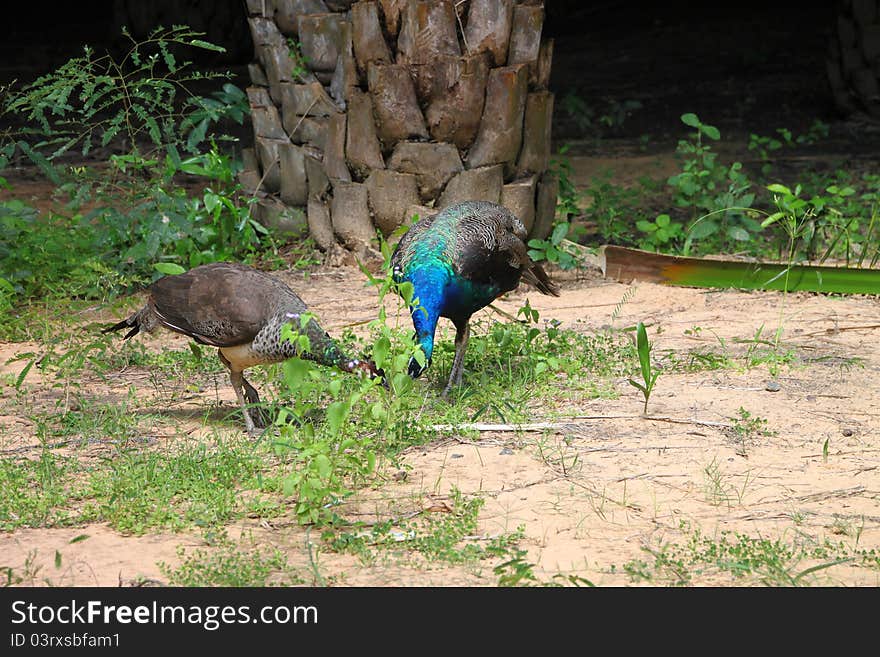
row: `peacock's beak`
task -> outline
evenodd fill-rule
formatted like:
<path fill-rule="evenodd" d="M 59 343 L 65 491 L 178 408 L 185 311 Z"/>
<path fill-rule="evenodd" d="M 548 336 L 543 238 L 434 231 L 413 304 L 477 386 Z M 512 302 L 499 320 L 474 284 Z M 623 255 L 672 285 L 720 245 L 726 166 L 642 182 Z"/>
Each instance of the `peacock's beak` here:
<path fill-rule="evenodd" d="M 429 358 L 424 366 L 420 365 L 416 358 L 412 357 L 409 361 L 408 366 L 408 373 L 411 378 L 415 379 L 419 377 L 427 368 L 430 364 L 431 360 Z"/>

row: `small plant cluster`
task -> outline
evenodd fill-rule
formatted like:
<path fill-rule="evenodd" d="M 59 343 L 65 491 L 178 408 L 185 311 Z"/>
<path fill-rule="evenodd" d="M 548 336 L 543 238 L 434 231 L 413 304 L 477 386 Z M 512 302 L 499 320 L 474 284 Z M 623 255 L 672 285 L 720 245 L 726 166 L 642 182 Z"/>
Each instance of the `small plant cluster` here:
<path fill-rule="evenodd" d="M 782 259 L 787 262 L 842 260 L 849 266 L 874 267 L 880 260 L 878 233 L 880 198 L 880 176 L 867 172 L 857 178 L 841 170 L 830 174 L 807 173 L 803 182 L 791 185 L 769 179 L 761 185 L 748 175 L 742 163 L 723 164 L 712 144 L 720 140 L 721 132 L 692 113 L 684 113 L 680 121 L 692 131 L 688 138 L 679 140 L 676 151 L 682 170 L 666 179 L 664 187 L 644 176 L 637 186 L 624 187 L 612 185 L 608 173 L 597 176 L 585 190 L 579 190 L 573 181 L 573 167 L 567 155 L 571 145 L 562 145 L 553 161 L 553 169 L 560 181 L 556 224 L 549 238 L 530 242 L 532 258 L 554 262 L 565 269 L 577 266 L 577 245 L 588 241 L 585 226 L 593 226 L 599 243 L 629 244 L 647 250 L 686 255 L 727 252 Z M 772 175 L 771 154 L 782 148 L 814 144 L 829 134 L 829 126 L 817 120 L 806 133 L 798 136 L 781 127 L 772 138 L 751 134 L 749 148 L 762 160 L 761 176 Z"/>
<path fill-rule="evenodd" d="M 654 366 L 651 361 L 651 355 L 652 345 L 649 340 L 645 326 L 642 322 L 638 322 L 636 330 L 636 342 L 641 376 L 642 378 L 641 382 L 635 380 L 631 378 L 627 381 L 642 393 L 644 400 L 643 414 L 647 415 L 648 402 L 660 373 Z"/>
<path fill-rule="evenodd" d="M 226 122 L 242 123 L 249 110 L 246 94 L 228 82 L 208 97 L 191 94 L 186 86 L 197 80 L 227 78 L 230 74 L 209 74 L 193 71 L 189 61 L 180 61 L 174 53 L 187 48 L 219 49 L 183 25 L 168 29 L 159 28 L 142 42 L 133 41 L 123 57 L 97 56 L 91 49 L 7 97 L 1 111 L 25 120 L 27 128 L 0 136 L 0 170 L 19 152 L 34 162 L 57 187 L 55 210 L 40 212 L 19 200 L 0 201 L 0 308 L 9 308 L 31 298 L 60 295 L 97 299 L 141 285 L 158 275 L 155 263 L 174 263 L 185 269 L 217 259 L 254 260 L 260 248 L 273 245 L 262 225 L 252 219 L 248 199 L 241 197 L 234 177 L 241 165 L 217 144 L 233 139 L 218 129 Z M 75 149 L 84 155 L 98 148 L 109 151 L 106 167 L 63 167 L 63 156 Z M 193 179 L 202 189 L 194 195 L 180 182 Z"/>

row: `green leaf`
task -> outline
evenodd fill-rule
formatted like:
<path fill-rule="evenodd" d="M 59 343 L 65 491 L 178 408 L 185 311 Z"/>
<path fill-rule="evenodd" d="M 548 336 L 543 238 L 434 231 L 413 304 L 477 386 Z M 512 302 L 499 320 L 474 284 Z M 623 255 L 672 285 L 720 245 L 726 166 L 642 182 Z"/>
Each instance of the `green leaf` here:
<path fill-rule="evenodd" d="M 336 401 L 329 405 L 326 413 L 328 429 L 332 435 L 338 435 L 341 431 L 342 427 L 350 412 L 350 407 L 347 401 Z"/>
<path fill-rule="evenodd" d="M 651 346 L 647 336 L 646 328 L 642 322 L 639 322 L 637 326 L 637 347 L 643 379 L 647 382 L 651 380 L 651 371 L 650 356 Z"/>
<path fill-rule="evenodd" d="M 686 113 L 680 116 L 682 122 L 686 125 L 697 128 L 700 126 L 700 122 L 696 114 L 692 113 Z"/>
<path fill-rule="evenodd" d="M 308 375 L 312 368 L 310 363 L 300 358 L 293 358 L 285 361 L 282 365 L 282 371 L 286 382 L 291 391 L 295 392 L 300 389 L 307 379 Z"/>
<path fill-rule="evenodd" d="M 628 383 L 635 387 L 643 393 L 643 394 L 647 392 L 645 386 L 637 382 L 632 379 L 627 379 Z"/>
<path fill-rule="evenodd" d="M 18 146 L 25 155 L 40 168 L 40 169 L 50 180 L 54 184 L 61 185 L 62 181 L 58 172 L 49 160 L 39 152 L 32 149 L 25 141 L 18 141 Z"/>
<path fill-rule="evenodd" d="M 332 467 L 329 458 L 324 454 L 318 454 L 314 460 L 314 466 L 320 476 L 326 479 L 330 474 Z"/>
<path fill-rule="evenodd" d="M 161 262 L 154 264 L 154 268 L 161 273 L 167 275 L 175 275 L 183 273 L 186 271 L 181 265 L 174 263 Z"/>
<path fill-rule="evenodd" d="M 87 539 L 91 536 L 87 534 L 80 534 L 75 537 L 69 541 L 69 544 L 73 544 Z"/>
<path fill-rule="evenodd" d="M 690 239 L 695 240 L 702 239 L 715 233 L 719 228 L 718 224 L 714 221 L 709 219 L 702 219 L 694 223 L 691 227 L 688 232 Z"/>
<path fill-rule="evenodd" d="M 206 209 L 209 213 L 213 213 L 214 209 L 221 203 L 219 196 L 215 193 L 207 190 L 203 196 L 203 201 Z"/>
<path fill-rule="evenodd" d="M 16 390 L 20 390 L 22 384 L 29 371 L 35 363 L 35 360 L 29 360 L 28 362 L 19 374 L 16 380 L 15 386 Z"/>
<path fill-rule="evenodd" d="M 749 241 L 751 237 L 748 231 L 741 227 L 737 226 L 732 226 L 727 229 L 727 233 L 729 237 L 737 241 Z"/>
<path fill-rule="evenodd" d="M 528 249 L 527 253 L 532 260 L 538 261 L 544 259 L 544 250 Z"/>
<path fill-rule="evenodd" d="M 382 336 L 374 343 L 372 352 L 374 361 L 377 367 L 382 368 L 387 367 L 387 359 L 391 349 L 390 341 L 387 337 Z"/>
<path fill-rule="evenodd" d="M 197 39 L 192 39 L 189 43 L 191 46 L 222 53 L 226 52 L 226 49 L 223 47 L 203 40 Z"/>
<path fill-rule="evenodd" d="M 761 227 L 764 228 L 776 222 L 785 217 L 785 213 L 780 211 L 773 214 L 769 216 L 761 222 Z"/>
<path fill-rule="evenodd" d="M 384 420 L 387 416 L 387 412 L 382 403 L 377 401 L 371 407 L 371 415 L 374 419 L 379 421 Z"/>
<path fill-rule="evenodd" d="M 554 244 L 558 244 L 565 238 L 568 233 L 570 226 L 566 221 L 561 223 L 557 224 L 552 233 L 551 238 L 551 242 Z"/>
<path fill-rule="evenodd" d="M 656 225 L 660 227 L 664 227 L 669 226 L 671 220 L 668 214 L 661 214 L 656 217 L 655 221 Z"/>
<path fill-rule="evenodd" d="M 775 193 L 786 194 L 784 195 L 792 196 L 792 193 L 790 189 L 782 184 L 775 183 L 767 186 L 768 190 Z"/>
<path fill-rule="evenodd" d="M 701 125 L 700 130 L 708 137 L 713 140 L 720 140 L 720 132 L 716 127 L 708 125 Z"/>

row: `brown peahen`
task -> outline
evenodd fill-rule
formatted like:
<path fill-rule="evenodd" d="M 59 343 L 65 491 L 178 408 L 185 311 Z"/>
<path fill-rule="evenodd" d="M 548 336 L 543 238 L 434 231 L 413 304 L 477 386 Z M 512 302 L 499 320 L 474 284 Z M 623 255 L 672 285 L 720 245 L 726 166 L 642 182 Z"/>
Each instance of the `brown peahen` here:
<path fill-rule="evenodd" d="M 522 279 L 533 285 L 543 294 L 559 296 L 559 287 L 550 280 L 543 268 L 529 257 L 525 241 L 527 233 L 523 223 L 505 207 L 494 203 L 479 201 L 467 201 L 450 206 L 433 216 L 419 220 L 403 235 L 391 258 L 392 276 L 397 283 L 407 281 L 414 286 L 413 300 L 418 302 L 411 309 L 417 341 L 424 353 L 426 363 L 424 367 L 413 357 L 409 364 L 409 375 L 417 378 L 430 363 L 433 351 L 435 330 L 439 317 L 446 317 L 452 321 L 456 329 L 454 362 L 443 395 L 447 395 L 452 387 L 461 383 L 464 356 L 469 337 L 469 320 L 474 313 L 505 293 L 515 289 Z"/>
<path fill-rule="evenodd" d="M 256 365 L 280 362 L 298 356 L 348 372 L 362 372 L 372 377 L 383 376 L 372 362 L 348 357 L 312 317 L 301 331 L 300 317 L 308 307 L 292 289 L 272 276 L 247 266 L 234 263 L 213 263 L 196 267 L 182 274 L 165 276 L 149 286 L 146 306 L 125 319 L 101 331 L 105 333 L 131 328 L 124 338 L 128 339 L 141 331 L 151 332 L 160 326 L 188 336 L 199 343 L 218 347 L 219 358 L 229 370 L 231 383 L 241 406 L 248 433 L 254 435 L 265 423 L 255 405 L 260 403 L 258 392 L 244 377 L 244 370 Z M 301 354 L 290 340 L 282 339 L 282 326 L 289 322 L 295 331 L 306 335 L 309 340 L 309 351 Z"/>

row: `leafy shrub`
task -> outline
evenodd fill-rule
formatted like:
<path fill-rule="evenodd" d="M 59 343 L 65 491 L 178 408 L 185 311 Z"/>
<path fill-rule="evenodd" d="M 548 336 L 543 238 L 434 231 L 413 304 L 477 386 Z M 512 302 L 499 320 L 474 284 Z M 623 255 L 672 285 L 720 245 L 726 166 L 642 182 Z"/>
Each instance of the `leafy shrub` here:
<path fill-rule="evenodd" d="M 676 151 L 682 162 L 682 171 L 670 177 L 667 182 L 673 189 L 673 201 L 676 206 L 689 209 L 690 215 L 683 250 L 686 255 L 694 242 L 702 242 L 706 249 L 730 249 L 734 244 L 750 242 L 753 234 L 761 231 L 760 223 L 748 214 L 756 195 L 748 191 L 752 184 L 743 172 L 741 163 L 735 162 L 729 167 L 718 162 L 717 155 L 703 138 L 717 142 L 721 134 L 716 127 L 703 123 L 694 113 L 686 113 L 680 118 L 684 124 L 695 129 L 691 139 L 679 141 Z"/>

